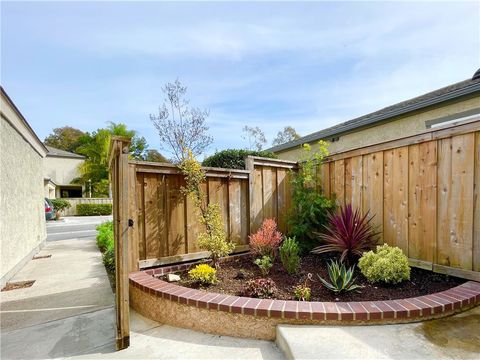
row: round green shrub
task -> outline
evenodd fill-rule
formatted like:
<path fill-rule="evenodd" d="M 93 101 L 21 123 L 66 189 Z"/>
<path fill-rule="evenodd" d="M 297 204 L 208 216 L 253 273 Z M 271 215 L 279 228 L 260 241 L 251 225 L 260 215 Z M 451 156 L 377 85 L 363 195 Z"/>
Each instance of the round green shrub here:
<path fill-rule="evenodd" d="M 397 284 L 405 280 L 410 280 L 410 268 L 407 257 L 403 253 L 401 249 L 397 247 L 391 247 L 386 244 L 377 247 L 376 252 L 370 251 L 364 253 L 358 262 L 358 266 L 363 274 L 370 283 L 381 282 L 389 284 Z"/>

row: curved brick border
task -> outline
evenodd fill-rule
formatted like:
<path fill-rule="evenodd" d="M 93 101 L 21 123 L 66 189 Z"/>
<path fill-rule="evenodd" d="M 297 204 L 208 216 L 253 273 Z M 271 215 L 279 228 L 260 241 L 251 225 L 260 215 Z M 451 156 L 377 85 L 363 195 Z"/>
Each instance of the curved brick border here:
<path fill-rule="evenodd" d="M 480 303 L 480 283 L 469 281 L 459 286 L 437 293 L 408 299 L 380 301 L 346 302 L 306 302 L 249 298 L 208 292 L 184 287 L 163 281 L 156 277 L 173 272 L 186 270 L 195 265 L 191 263 L 153 269 L 131 273 L 129 277 L 131 287 L 130 294 L 133 299 L 132 305 L 136 310 L 145 315 L 156 315 L 147 311 L 146 307 L 153 305 L 156 299 L 161 300 L 163 308 L 169 301 L 186 307 L 227 313 L 231 315 L 247 316 L 248 320 L 263 318 L 274 320 L 273 325 L 280 323 L 332 324 L 344 323 L 350 325 L 360 325 L 378 323 L 401 323 L 412 322 L 446 316 L 474 306 Z M 202 327 L 205 331 L 235 336 L 240 336 L 227 331 L 206 329 Z M 147 303 L 139 301 L 140 294 L 148 294 L 149 298 Z M 245 336 L 260 338 L 271 338 L 249 332 Z M 173 314 L 169 314 L 167 323 L 183 326 L 175 323 Z M 199 316 L 208 317 L 208 312 L 199 312 Z M 186 326 L 196 320 L 190 319 Z M 165 318 L 157 319 L 165 322 Z"/>

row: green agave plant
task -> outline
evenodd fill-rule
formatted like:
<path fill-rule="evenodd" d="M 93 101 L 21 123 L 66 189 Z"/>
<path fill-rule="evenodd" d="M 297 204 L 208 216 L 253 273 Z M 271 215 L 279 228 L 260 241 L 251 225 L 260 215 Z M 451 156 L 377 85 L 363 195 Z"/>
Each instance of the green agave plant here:
<path fill-rule="evenodd" d="M 344 291 L 350 291 L 354 290 L 358 291 L 362 286 L 355 284 L 355 278 L 353 278 L 354 270 L 355 266 L 352 267 L 347 270 L 347 269 L 343 263 L 338 263 L 337 261 L 331 260 L 330 264 L 327 265 L 328 272 L 331 283 L 323 279 L 319 274 L 318 276 L 323 285 L 330 290 L 336 293 Z"/>

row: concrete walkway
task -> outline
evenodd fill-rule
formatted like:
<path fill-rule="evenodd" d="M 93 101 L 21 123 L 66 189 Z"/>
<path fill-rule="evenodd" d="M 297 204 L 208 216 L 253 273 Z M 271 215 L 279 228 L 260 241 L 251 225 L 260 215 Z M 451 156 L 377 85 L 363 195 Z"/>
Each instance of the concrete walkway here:
<path fill-rule="evenodd" d="M 1 293 L 1 359 L 39 359 L 77 357 L 83 358 L 176 359 L 283 359 L 282 355 L 273 342 L 222 337 L 166 326 L 144 318 L 132 311 L 131 318 L 131 347 L 121 352 L 115 352 L 115 322 L 114 297 L 94 238 L 96 225 L 106 217 L 68 218 L 61 222 L 48 223 L 47 228 L 47 245 L 37 256 L 53 255 L 49 258 L 30 261 L 11 281 L 35 280 L 33 287 Z"/>

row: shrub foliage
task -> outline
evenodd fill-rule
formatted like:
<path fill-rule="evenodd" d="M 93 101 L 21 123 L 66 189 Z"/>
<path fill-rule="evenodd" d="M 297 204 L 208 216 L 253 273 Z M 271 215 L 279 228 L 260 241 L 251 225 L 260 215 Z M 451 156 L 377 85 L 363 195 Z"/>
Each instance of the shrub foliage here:
<path fill-rule="evenodd" d="M 245 169 L 245 156 L 257 156 L 269 158 L 278 158 L 274 153 L 266 151 L 257 151 L 238 149 L 228 149 L 221 151 L 215 153 L 215 154 L 208 157 L 202 162 L 202 165 L 208 167 L 215 167 L 233 169 Z"/>
<path fill-rule="evenodd" d="M 286 271 L 290 274 L 294 274 L 298 271 L 300 264 L 300 258 L 299 254 L 300 250 L 298 244 L 294 238 L 287 237 L 283 242 L 279 249 L 281 262 Z"/>
<path fill-rule="evenodd" d="M 108 215 L 112 215 L 112 204 L 78 204 L 77 203 L 76 208 L 77 215 L 82 216 Z"/>
<path fill-rule="evenodd" d="M 329 252 L 337 252 L 341 254 L 340 261 L 347 259 L 351 260 L 355 257 L 358 258 L 366 251 L 373 249 L 377 243 L 377 234 L 371 224 L 373 217 L 369 217 L 368 211 L 363 217 L 357 208 L 354 212 L 350 203 L 341 209 L 339 214 L 329 214 L 329 223 L 324 233 L 318 233 L 318 237 L 326 243 L 313 249 L 312 252 L 317 254 Z"/>
<path fill-rule="evenodd" d="M 371 251 L 365 252 L 360 259 L 358 264 L 361 271 L 368 281 L 373 283 L 380 282 L 391 284 L 396 284 L 410 279 L 410 268 L 407 257 L 399 247 L 391 247 L 386 244 L 377 247 L 376 252 Z"/>
<path fill-rule="evenodd" d="M 50 199 L 55 210 L 60 212 L 67 209 L 71 207 L 71 203 L 67 200 L 60 198 L 56 198 L 54 199 Z"/>
<path fill-rule="evenodd" d="M 312 152 L 311 147 L 307 144 L 303 145 L 306 155 L 298 172 L 293 174 L 292 182 L 293 194 L 292 198 L 293 202 L 293 206 L 288 217 L 289 229 L 290 227 L 289 235 L 296 238 L 299 243 L 300 249 L 303 253 L 310 251 L 317 243 L 315 232 L 321 231 L 326 223 L 329 215 L 335 208 L 335 202 L 329 199 L 321 192 L 316 189 L 315 178 L 315 166 L 323 161 L 323 158 L 328 155 L 327 143 L 320 140 L 318 152 Z"/>
<path fill-rule="evenodd" d="M 251 252 L 256 255 L 263 256 L 268 256 L 274 259 L 275 257 L 275 253 L 278 248 L 280 244 L 282 239 L 282 235 L 277 229 L 277 225 L 274 219 L 265 219 L 260 227 L 257 232 L 249 236 L 250 246 Z"/>
<path fill-rule="evenodd" d="M 206 176 L 200 164 L 194 157 L 191 151 L 187 151 L 187 156 L 179 165 L 180 170 L 185 177 L 186 185 L 181 188 L 182 192 L 191 198 L 196 208 L 199 212 L 201 222 L 205 227 L 206 231 L 198 235 L 198 246 L 202 249 L 210 252 L 215 267 L 219 268 L 219 258 L 227 255 L 234 250 L 235 244 L 227 240 L 227 236 L 224 229 L 220 205 L 216 203 L 212 203 L 206 204 L 206 196 L 200 185 L 205 181 Z"/>
<path fill-rule="evenodd" d="M 189 277 L 192 281 L 206 285 L 213 284 L 217 282 L 216 273 L 216 269 L 215 269 L 207 264 L 200 264 L 191 269 L 188 273 Z"/>
<path fill-rule="evenodd" d="M 261 298 L 271 298 L 275 292 L 277 288 L 275 283 L 272 279 L 266 278 L 256 279 L 247 281 L 244 290 L 243 295 L 248 297 Z"/>
<path fill-rule="evenodd" d="M 97 241 L 97 245 L 102 252 L 106 250 L 114 247 L 113 221 L 107 221 L 97 226 L 96 229 L 98 231 L 96 239 Z"/>
<path fill-rule="evenodd" d="M 273 260 L 269 255 L 265 255 L 260 258 L 257 258 L 254 262 L 260 269 L 262 273 L 263 276 L 267 276 L 271 269 L 273 265 Z"/>

